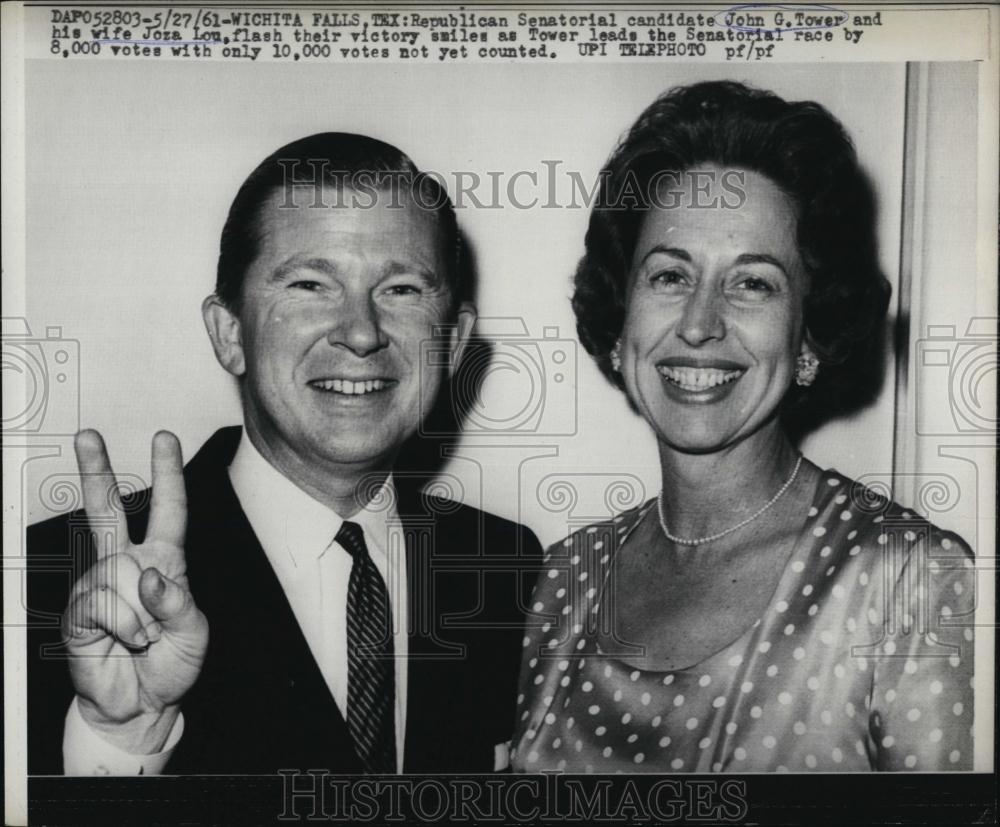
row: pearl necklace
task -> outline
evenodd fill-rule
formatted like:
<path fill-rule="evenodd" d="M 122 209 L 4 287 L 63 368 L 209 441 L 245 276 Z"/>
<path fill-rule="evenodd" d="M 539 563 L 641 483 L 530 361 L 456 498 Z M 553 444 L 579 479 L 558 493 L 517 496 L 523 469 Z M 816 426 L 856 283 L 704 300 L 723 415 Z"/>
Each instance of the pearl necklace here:
<path fill-rule="evenodd" d="M 660 525 L 666 537 L 677 544 L 688 546 L 698 546 L 718 539 L 738 530 L 757 519 L 775 504 L 786 492 L 795 480 L 804 457 L 800 454 L 791 474 L 774 496 L 763 506 L 749 517 L 734 525 L 718 533 L 698 538 L 683 538 L 672 534 L 668 529 L 664 515 L 663 496 L 662 489 L 657 501 Z"/>

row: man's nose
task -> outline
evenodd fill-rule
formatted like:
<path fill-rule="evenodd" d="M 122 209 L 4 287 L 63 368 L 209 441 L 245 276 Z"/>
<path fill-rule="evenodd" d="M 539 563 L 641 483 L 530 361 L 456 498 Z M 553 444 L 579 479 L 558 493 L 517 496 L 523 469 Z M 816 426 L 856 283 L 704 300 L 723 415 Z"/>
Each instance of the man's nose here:
<path fill-rule="evenodd" d="M 677 334 L 688 344 L 694 347 L 700 346 L 709 341 L 725 338 L 726 330 L 722 304 L 724 300 L 712 286 L 701 283 L 687 298 Z"/>
<path fill-rule="evenodd" d="M 329 344 L 343 346 L 359 356 L 365 356 L 380 349 L 387 344 L 381 327 L 378 310 L 369 295 L 357 293 L 347 297 L 338 311 L 338 319 L 328 335 Z"/>

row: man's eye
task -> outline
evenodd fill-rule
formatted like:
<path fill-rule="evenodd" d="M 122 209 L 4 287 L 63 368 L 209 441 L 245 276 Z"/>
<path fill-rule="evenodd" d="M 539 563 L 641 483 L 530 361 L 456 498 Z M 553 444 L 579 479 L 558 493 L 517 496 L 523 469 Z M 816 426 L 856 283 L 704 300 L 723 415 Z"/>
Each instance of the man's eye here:
<path fill-rule="evenodd" d="M 386 291 L 390 295 L 402 296 L 409 295 L 419 295 L 421 291 L 416 285 L 404 284 L 389 286 Z"/>
<path fill-rule="evenodd" d="M 321 288 L 321 284 L 314 280 L 307 280 L 302 279 L 293 281 L 288 286 L 292 288 L 310 291 L 315 291 Z"/>

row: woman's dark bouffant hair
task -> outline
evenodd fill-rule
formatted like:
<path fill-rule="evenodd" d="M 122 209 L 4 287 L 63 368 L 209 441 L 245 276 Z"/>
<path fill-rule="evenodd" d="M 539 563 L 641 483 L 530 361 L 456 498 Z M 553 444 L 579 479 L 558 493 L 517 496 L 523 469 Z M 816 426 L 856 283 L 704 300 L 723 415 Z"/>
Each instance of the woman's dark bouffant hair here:
<path fill-rule="evenodd" d="M 793 385 L 782 406 L 783 417 L 794 433 L 807 430 L 825 416 L 854 408 L 876 393 L 881 377 L 879 360 L 881 329 L 891 290 L 877 263 L 874 201 L 868 181 L 858 164 L 852 142 L 839 122 L 822 106 L 813 102 L 788 102 L 775 95 L 734 82 L 705 82 L 669 90 L 646 108 L 603 168 L 586 238 L 586 252 L 577 268 L 573 301 L 579 338 L 610 382 L 623 389 L 621 377 L 611 369 L 609 354 L 622 331 L 630 266 L 645 210 L 622 208 L 637 185 L 642 192 L 657 174 L 690 170 L 704 164 L 743 168 L 767 176 L 793 200 L 798 214 L 797 240 L 810 281 L 803 312 L 808 341 L 821 362 L 817 379 L 809 389 Z"/>

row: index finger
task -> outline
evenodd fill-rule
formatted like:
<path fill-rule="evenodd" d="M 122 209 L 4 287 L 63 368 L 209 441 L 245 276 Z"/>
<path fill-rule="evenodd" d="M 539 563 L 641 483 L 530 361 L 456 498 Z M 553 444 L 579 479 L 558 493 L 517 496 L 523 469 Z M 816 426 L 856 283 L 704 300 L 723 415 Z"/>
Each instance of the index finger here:
<path fill-rule="evenodd" d="M 152 450 L 152 498 L 149 522 L 145 542 L 156 541 L 180 548 L 184 545 L 186 523 L 186 491 L 183 474 L 181 446 L 176 436 L 168 431 L 160 431 L 153 437 Z"/>
<path fill-rule="evenodd" d="M 104 441 L 99 432 L 87 428 L 76 435 L 74 445 L 81 481 L 84 507 L 95 542 L 99 559 L 125 550 L 129 543 L 128 529 L 117 483 L 108 456 Z"/>

